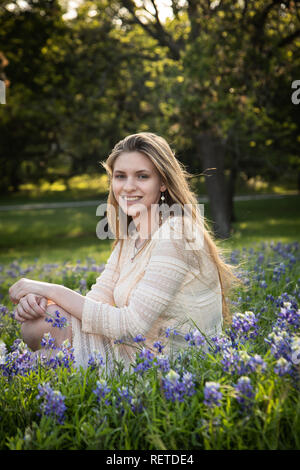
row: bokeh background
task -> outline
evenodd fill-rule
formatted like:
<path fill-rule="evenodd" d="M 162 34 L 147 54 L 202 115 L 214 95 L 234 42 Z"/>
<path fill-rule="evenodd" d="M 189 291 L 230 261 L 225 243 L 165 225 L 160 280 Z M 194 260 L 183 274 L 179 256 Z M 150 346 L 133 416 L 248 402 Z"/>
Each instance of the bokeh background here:
<path fill-rule="evenodd" d="M 111 245 L 111 240 L 100 241 L 96 235 L 96 207 L 107 197 L 107 179 L 99 162 L 105 160 L 115 143 L 128 134 L 143 131 L 156 132 L 167 139 L 178 158 L 194 176 L 189 182 L 205 207 L 205 215 L 220 245 L 231 248 L 254 245 L 263 241 L 288 242 L 299 240 L 300 140 L 300 1 L 193 0 L 85 1 L 31 0 L 5 1 L 0 2 L 0 78 L 6 85 L 6 104 L 0 104 L 0 227 L 1 233 L 0 262 L 75 261 L 91 255 L 99 263 L 106 261 Z"/>

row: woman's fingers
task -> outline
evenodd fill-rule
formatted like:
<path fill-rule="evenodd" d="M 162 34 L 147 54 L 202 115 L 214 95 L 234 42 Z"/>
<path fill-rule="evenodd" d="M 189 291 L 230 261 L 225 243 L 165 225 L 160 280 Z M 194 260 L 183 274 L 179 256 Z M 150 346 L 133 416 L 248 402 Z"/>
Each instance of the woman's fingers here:
<path fill-rule="evenodd" d="M 25 311 L 21 304 L 19 303 L 16 308 L 17 316 L 26 321 L 27 320 L 31 320 L 33 319 L 32 315 L 31 315 Z"/>
<path fill-rule="evenodd" d="M 46 312 L 48 303 L 48 299 L 45 297 L 40 297 L 42 298 L 38 298 L 37 301 L 40 307 L 43 309 L 44 313 Z"/>
<path fill-rule="evenodd" d="M 38 298 L 36 295 L 32 294 L 28 294 L 26 297 L 27 304 L 28 304 L 31 309 L 31 313 L 32 313 L 38 316 L 42 316 L 45 314 L 46 310 L 46 306 L 44 301 L 44 298 Z"/>
<path fill-rule="evenodd" d="M 17 308 L 14 312 L 14 316 L 15 320 L 21 323 L 25 322 L 27 320 L 25 319 L 19 315 Z"/>
<path fill-rule="evenodd" d="M 22 297 L 19 302 L 16 308 L 15 313 L 15 319 L 20 322 L 23 322 L 29 320 L 34 320 L 39 318 L 44 315 L 45 315 L 47 307 L 48 299 L 44 297 L 39 296 L 35 294 L 28 294 Z"/>
<path fill-rule="evenodd" d="M 32 309 L 32 308 L 29 304 L 26 297 L 22 297 L 20 300 L 19 304 L 30 319 L 35 319 L 39 317 L 40 315 Z"/>

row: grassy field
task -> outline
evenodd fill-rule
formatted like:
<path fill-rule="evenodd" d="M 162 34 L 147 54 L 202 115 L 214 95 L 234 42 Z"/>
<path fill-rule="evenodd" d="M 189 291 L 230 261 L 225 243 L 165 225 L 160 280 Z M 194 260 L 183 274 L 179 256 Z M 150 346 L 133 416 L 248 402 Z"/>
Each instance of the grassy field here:
<path fill-rule="evenodd" d="M 1 232 L 0 251 L 0 263 L 9 263 L 15 260 L 27 262 L 34 262 L 38 259 L 42 262 L 62 262 L 67 261 L 73 263 L 80 259 L 91 256 L 99 263 L 105 262 L 110 251 L 112 240 L 99 240 L 96 235 L 96 227 L 101 218 L 96 215 L 96 207 L 92 207 L 28 210 L 24 211 L 18 210 L 0 212 L 0 228 Z M 235 203 L 235 209 L 237 221 L 233 225 L 233 233 L 228 240 L 217 242 L 222 246 L 229 249 L 234 249 L 251 246 L 267 241 L 281 241 L 285 243 L 299 240 L 300 224 L 299 204 L 300 196 L 290 196 L 277 199 L 239 201 Z M 210 221 L 209 204 L 204 204 L 204 215 Z"/>
<path fill-rule="evenodd" d="M 233 321 L 222 337 L 209 340 L 208 352 L 201 351 L 206 339 L 193 326 L 187 349 L 175 356 L 161 355 L 154 343 L 149 350 L 133 341 L 133 347 L 138 347 L 132 373 L 127 373 L 117 361 L 112 377 L 106 377 L 102 358 L 95 355 L 86 370 L 78 370 L 71 351 L 66 347 L 54 350 L 40 360 L 20 341 L 20 326 L 14 319 L 11 303 L 8 298 L 8 287 L 24 274 L 31 278 L 62 284 L 85 295 L 98 275 L 97 266 L 107 261 L 112 240 L 100 241 L 95 234 L 98 220 L 95 207 L 0 212 L 1 223 L 0 268 L 0 390 L 0 450 L 50 450 L 109 449 L 113 450 L 224 449 L 300 450 L 299 351 L 299 242 L 300 224 L 298 195 L 277 199 L 239 201 L 235 203 L 236 220 L 231 238 L 217 243 L 230 251 L 237 250 L 231 259 L 233 264 L 243 263 L 242 279 L 245 285 L 229 298 Z M 210 219 L 209 204 L 205 204 L 205 218 Z M 165 336 L 162 347 L 166 346 L 170 338 Z"/>

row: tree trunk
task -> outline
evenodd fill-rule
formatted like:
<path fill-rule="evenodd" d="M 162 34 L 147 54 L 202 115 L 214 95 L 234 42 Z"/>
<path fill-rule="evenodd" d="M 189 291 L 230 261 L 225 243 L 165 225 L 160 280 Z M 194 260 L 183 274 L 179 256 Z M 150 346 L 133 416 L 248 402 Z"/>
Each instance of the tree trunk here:
<path fill-rule="evenodd" d="M 234 204 L 235 186 L 237 175 L 237 170 L 236 166 L 233 166 L 230 171 L 230 174 L 228 182 L 228 203 L 229 217 L 230 223 L 236 222 L 236 218 L 234 210 Z"/>
<path fill-rule="evenodd" d="M 216 137 L 208 132 L 200 135 L 197 140 L 198 153 L 201 159 L 203 171 L 205 174 L 206 189 L 210 203 L 211 217 L 213 225 L 213 230 L 216 238 L 224 239 L 229 237 L 231 229 L 229 208 L 228 199 L 228 191 L 224 171 L 225 145 Z"/>

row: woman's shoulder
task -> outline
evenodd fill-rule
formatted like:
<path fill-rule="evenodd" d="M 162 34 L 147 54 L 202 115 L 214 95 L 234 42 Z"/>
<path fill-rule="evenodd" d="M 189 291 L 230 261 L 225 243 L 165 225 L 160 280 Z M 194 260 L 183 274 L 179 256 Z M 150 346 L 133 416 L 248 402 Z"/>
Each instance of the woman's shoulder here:
<path fill-rule="evenodd" d="M 154 240 L 169 240 L 182 248 L 186 250 L 199 250 L 203 248 L 204 236 L 204 232 L 200 225 L 192 222 L 190 217 L 186 217 L 178 215 L 174 216 L 171 216 L 166 219 L 160 227 L 155 233 L 153 237 Z"/>

